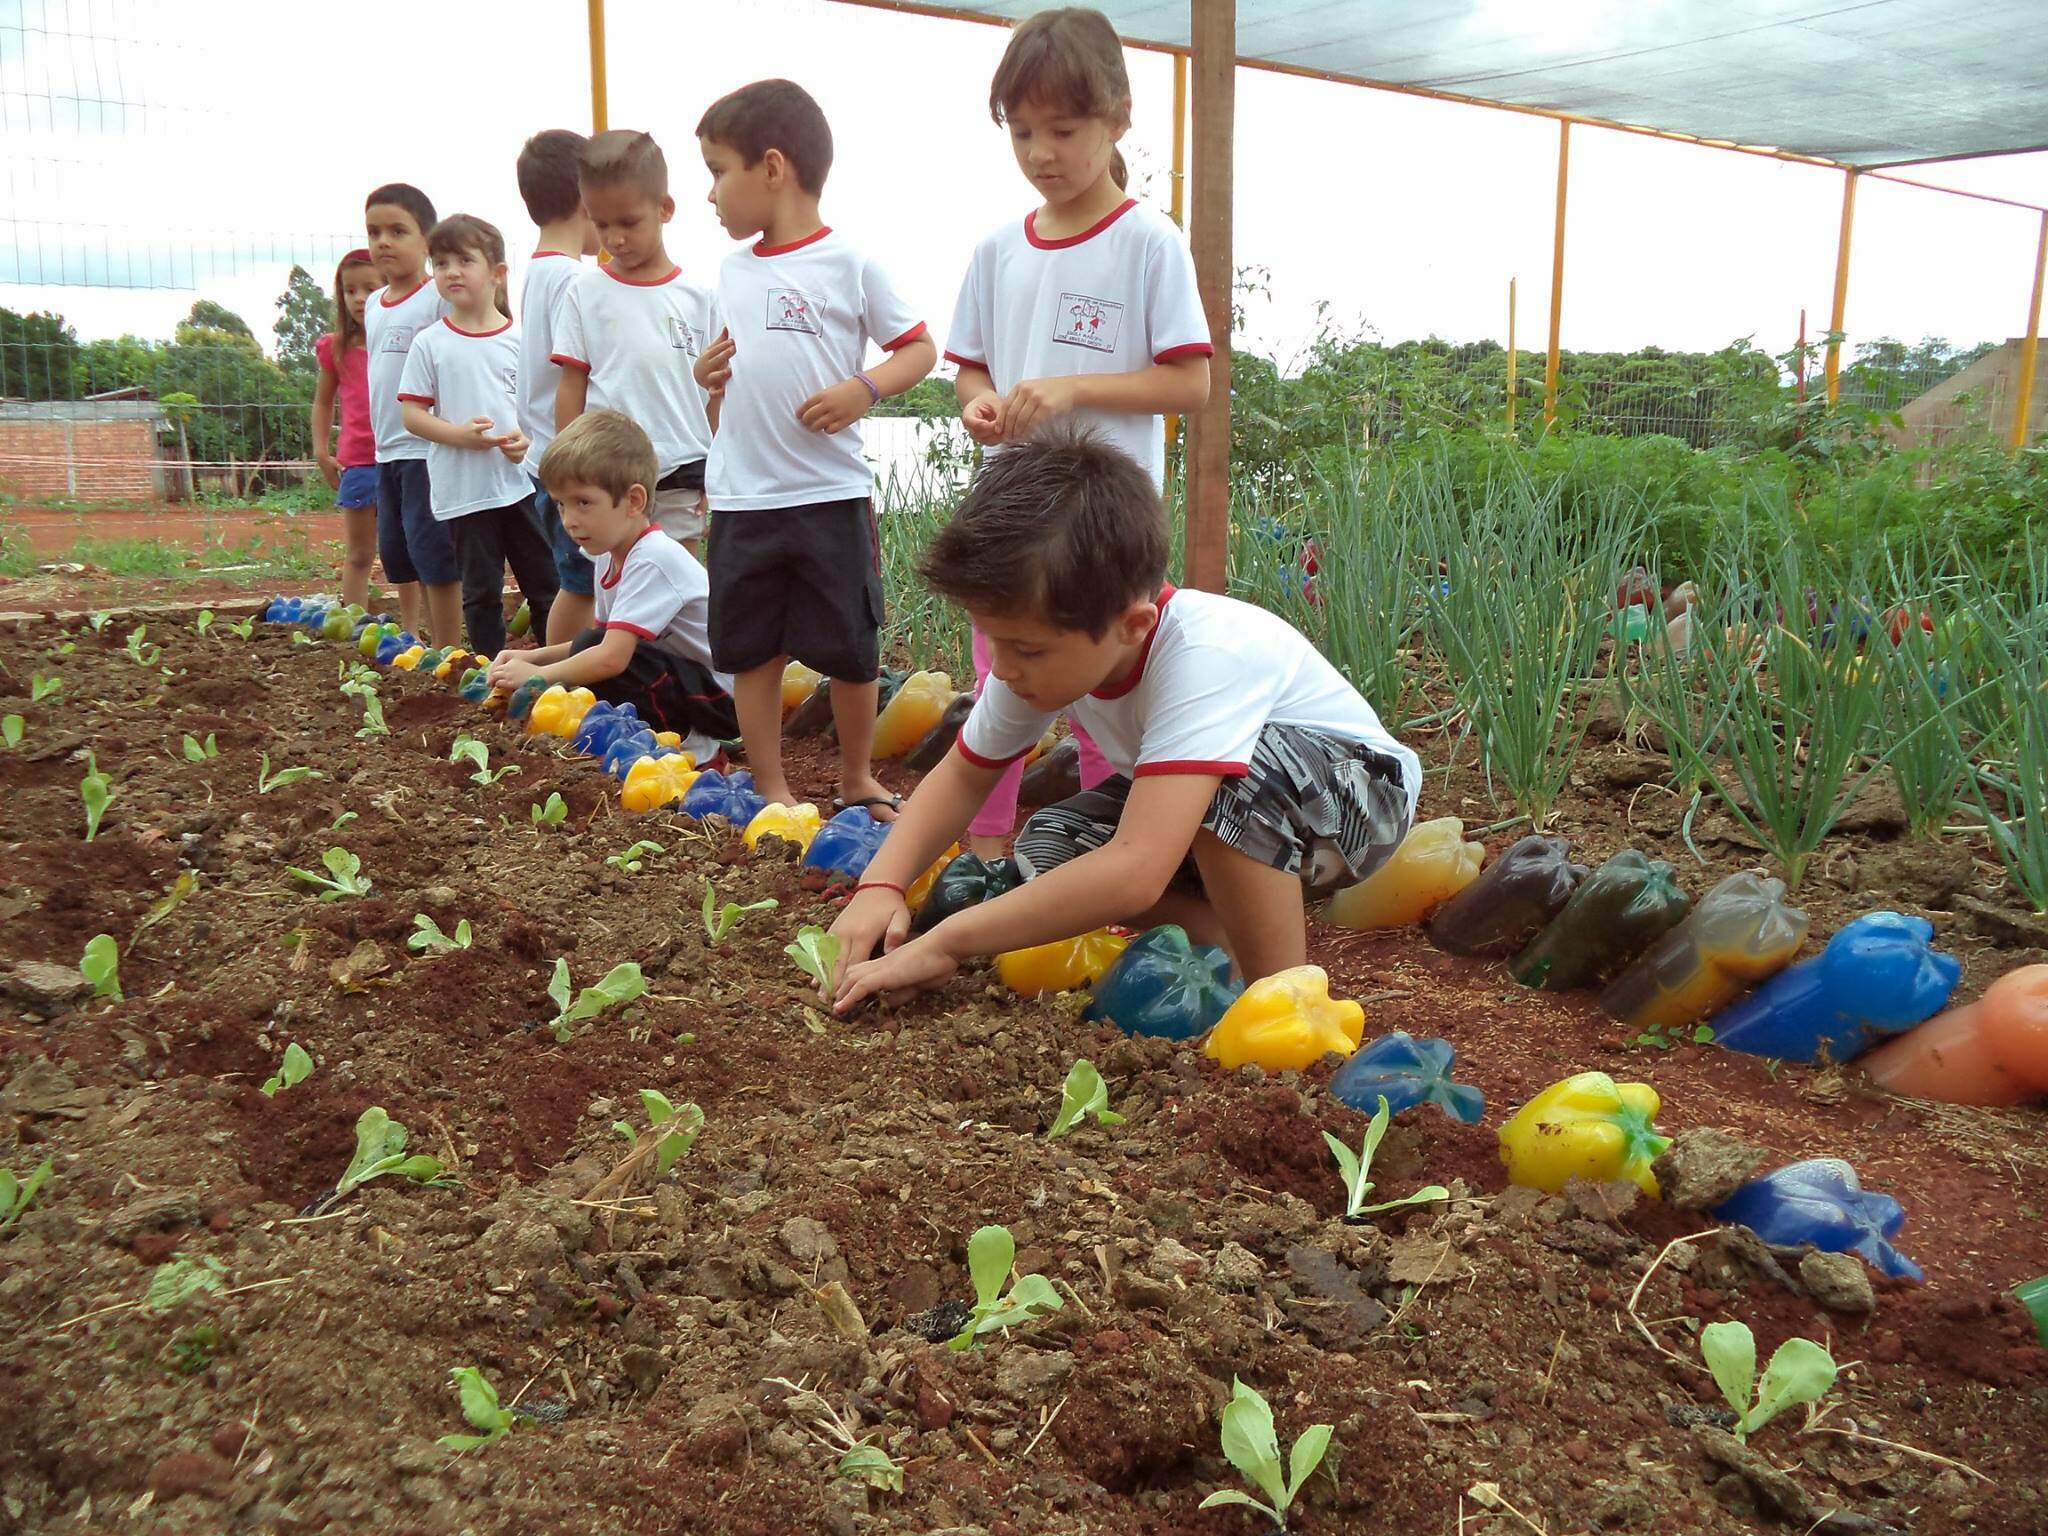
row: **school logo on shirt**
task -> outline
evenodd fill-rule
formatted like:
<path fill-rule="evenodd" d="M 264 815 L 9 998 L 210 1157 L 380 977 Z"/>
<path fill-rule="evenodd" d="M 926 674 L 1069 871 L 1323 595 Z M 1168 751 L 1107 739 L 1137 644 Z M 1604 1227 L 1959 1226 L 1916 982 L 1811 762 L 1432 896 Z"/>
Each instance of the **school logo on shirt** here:
<path fill-rule="evenodd" d="M 395 326 L 385 332 L 383 350 L 388 353 L 407 353 L 414 335 L 414 328 L 406 326 Z"/>
<path fill-rule="evenodd" d="M 1124 304 L 1074 293 L 1063 293 L 1060 297 L 1053 338 L 1054 342 L 1109 354 L 1116 350 L 1124 311 Z"/>
<path fill-rule="evenodd" d="M 666 317 L 668 332 L 672 348 L 683 351 L 694 358 L 700 350 L 700 340 L 690 325 L 679 317 L 672 314 Z"/>
<path fill-rule="evenodd" d="M 805 333 L 815 336 L 822 335 L 819 315 L 813 300 L 798 288 L 770 288 L 767 298 L 766 328 L 771 331 L 788 331 Z"/>

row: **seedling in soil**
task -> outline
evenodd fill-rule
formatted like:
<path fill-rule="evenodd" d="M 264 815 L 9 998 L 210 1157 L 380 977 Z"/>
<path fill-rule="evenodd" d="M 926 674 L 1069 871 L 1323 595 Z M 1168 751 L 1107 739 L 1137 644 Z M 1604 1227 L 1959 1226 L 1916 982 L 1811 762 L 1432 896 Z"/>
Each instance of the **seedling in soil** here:
<path fill-rule="evenodd" d="M 1352 1219 L 1368 1213 L 1450 1199 L 1450 1192 L 1442 1185 L 1430 1185 L 1406 1197 L 1373 1204 L 1364 1203 L 1375 1186 L 1369 1178 L 1372 1160 L 1389 1127 L 1391 1116 L 1388 1100 L 1383 1095 L 1378 1097 L 1378 1107 L 1367 1128 L 1360 1148 L 1356 1153 L 1333 1135 L 1325 1131 L 1324 1138 L 1338 1163 L 1347 1194 L 1346 1219 Z"/>
<path fill-rule="evenodd" d="M 343 828 L 353 821 L 359 818 L 359 813 L 352 810 L 344 810 L 335 817 L 328 830 L 337 831 Z"/>
<path fill-rule="evenodd" d="M 530 817 L 534 825 L 558 826 L 567 820 L 568 809 L 559 791 L 551 792 L 544 804 L 536 803 L 530 806 Z"/>
<path fill-rule="evenodd" d="M 614 967 L 597 984 L 585 988 L 571 1001 L 571 977 L 566 959 L 557 958 L 547 993 L 559 1012 L 549 1024 L 558 1042 L 567 1043 L 573 1036 L 572 1026 L 578 1022 L 597 1017 L 612 1008 L 624 1005 L 643 995 L 648 989 L 639 964 L 625 961 Z"/>
<path fill-rule="evenodd" d="M 1742 1441 L 1790 1405 L 1818 1403 L 1835 1384 L 1837 1366 L 1826 1347 L 1802 1337 L 1790 1338 L 1780 1345 L 1766 1368 L 1760 1383 L 1756 1381 L 1756 1347 L 1752 1330 L 1742 1322 L 1718 1322 L 1701 1329 L 1701 1352 L 1724 1397 L 1739 1417 L 1733 1432 Z M 1751 1404 L 1751 1386 L 1755 1385 L 1755 1402 Z"/>
<path fill-rule="evenodd" d="M 1271 1408 L 1261 1394 L 1233 1377 L 1233 1399 L 1223 1410 L 1220 1433 L 1221 1447 L 1227 1460 L 1245 1479 L 1266 1494 L 1269 1504 L 1236 1489 L 1217 1490 L 1203 1500 L 1200 1509 L 1224 1505 L 1243 1505 L 1265 1514 L 1281 1530 L 1286 1530 L 1286 1514 L 1295 1496 L 1325 1458 L 1333 1430 L 1330 1424 L 1311 1425 L 1293 1444 L 1284 1476 Z"/>
<path fill-rule="evenodd" d="M 52 650 L 51 655 L 59 657 L 68 656 L 75 653 L 78 642 L 66 639 Z"/>
<path fill-rule="evenodd" d="M 212 627 L 216 617 L 213 611 L 209 609 L 201 609 L 195 620 L 195 630 L 199 636 L 204 637 Z"/>
<path fill-rule="evenodd" d="M 1710 1025 L 1698 1024 L 1689 1031 L 1671 1032 L 1658 1027 L 1641 1033 L 1634 1040 L 1637 1045 L 1660 1050 L 1670 1049 L 1682 1039 L 1689 1039 L 1695 1043 L 1711 1043 L 1715 1033 Z"/>
<path fill-rule="evenodd" d="M 1097 1068 L 1086 1058 L 1076 1060 L 1065 1079 L 1061 1106 L 1047 1134 L 1047 1140 L 1056 1140 L 1068 1133 L 1084 1116 L 1093 1113 L 1101 1126 L 1113 1126 L 1123 1123 L 1125 1117 L 1109 1109 L 1107 1089 Z"/>
<path fill-rule="evenodd" d="M 62 690 L 63 685 L 62 678 L 46 677 L 38 673 L 31 676 L 31 702 L 39 702 Z"/>
<path fill-rule="evenodd" d="M 325 777 L 320 770 L 304 766 L 281 768 L 272 774 L 267 753 L 260 755 L 258 794 L 265 794 L 304 780 Z"/>
<path fill-rule="evenodd" d="M 196 1257 L 181 1256 L 158 1265 L 154 1271 L 141 1310 L 158 1316 L 171 1312 L 196 1295 L 220 1291 L 227 1266 L 210 1254 Z"/>
<path fill-rule="evenodd" d="M 606 864 L 628 874 L 642 872 L 646 854 L 666 852 L 664 846 L 658 842 L 642 839 L 635 842 L 621 853 L 609 856 L 605 860 Z"/>
<path fill-rule="evenodd" d="M 119 981 L 119 953 L 117 944 L 110 934 L 100 933 L 87 942 L 78 968 L 92 985 L 94 997 L 106 997 L 118 1002 L 123 996 Z"/>
<path fill-rule="evenodd" d="M 769 1378 L 766 1385 L 784 1388 L 789 1394 L 783 1405 L 794 1421 L 819 1444 L 832 1452 L 843 1452 L 835 1468 L 837 1475 L 864 1483 L 877 1490 L 902 1493 L 904 1466 L 891 1458 L 883 1448 L 870 1439 L 855 1435 L 848 1419 L 816 1390 L 785 1378 Z"/>
<path fill-rule="evenodd" d="M 471 782 L 482 787 L 489 787 L 507 775 L 521 771 L 517 765 L 509 765 L 494 771 L 488 767 L 488 749 L 485 744 L 466 734 L 458 735 L 451 747 L 450 762 L 471 762 L 477 770 L 469 776 Z"/>
<path fill-rule="evenodd" d="M 221 1331 L 212 1324 L 201 1324 L 182 1332 L 173 1338 L 160 1353 L 159 1362 L 163 1369 L 175 1375 L 194 1375 L 208 1369 L 223 1341 Z"/>
<path fill-rule="evenodd" d="M 215 733 L 209 733 L 203 743 L 190 734 L 183 735 L 181 746 L 182 756 L 189 762 L 198 763 L 217 758 L 219 754 Z"/>
<path fill-rule="evenodd" d="M 250 638 L 253 632 L 254 621 L 253 617 L 246 617 L 240 620 L 230 623 L 225 627 L 239 638 L 246 640 Z"/>
<path fill-rule="evenodd" d="M 138 922 L 131 940 L 131 948 L 144 932 L 164 920 L 196 889 L 199 882 L 197 874 L 189 870 L 180 872 L 167 893 L 152 904 L 145 916 Z"/>
<path fill-rule="evenodd" d="M 1005 1296 L 1002 1288 L 1011 1275 L 1015 1256 L 1015 1241 L 1006 1226 L 988 1225 L 977 1230 L 968 1241 L 968 1262 L 977 1300 L 966 1326 L 949 1343 L 956 1352 L 976 1347 L 981 1334 L 1018 1325 L 1063 1307 L 1063 1302 L 1046 1276 L 1036 1274 L 1019 1277 Z"/>
<path fill-rule="evenodd" d="M 97 768 L 95 754 L 88 753 L 88 773 L 81 782 L 80 791 L 86 815 L 86 840 L 89 844 L 95 839 L 105 813 L 115 794 L 111 779 Z"/>
<path fill-rule="evenodd" d="M 715 888 L 707 879 L 702 907 L 702 918 L 709 942 L 714 947 L 719 946 L 741 916 L 748 913 L 775 909 L 779 904 L 775 898 L 767 898 L 748 904 L 728 902 L 721 907 L 717 903 Z"/>
<path fill-rule="evenodd" d="M 311 1074 L 314 1064 L 309 1054 L 296 1042 L 291 1042 L 285 1049 L 278 1072 L 263 1082 L 259 1091 L 267 1097 L 274 1097 L 279 1091 L 296 1086 Z"/>
<path fill-rule="evenodd" d="M 446 954 L 458 949 L 470 949 L 474 935 L 468 919 L 459 920 L 452 938 L 441 930 L 435 920 L 426 914 L 415 914 L 413 921 L 416 930 L 407 939 L 409 949 L 432 955 Z"/>
<path fill-rule="evenodd" d="M 827 987 L 838 963 L 841 950 L 841 940 L 817 925 L 811 924 L 800 927 L 794 942 L 784 946 L 784 952 L 821 990 Z"/>
<path fill-rule="evenodd" d="M 466 1421 L 481 1433 L 472 1435 L 450 1434 L 439 1437 L 437 1443 L 459 1453 L 483 1448 L 506 1436 L 514 1426 L 515 1414 L 502 1406 L 496 1391 L 476 1367 L 452 1368 L 450 1375 L 459 1392 L 462 1410 Z"/>
<path fill-rule="evenodd" d="M 656 1177 L 661 1177 L 688 1151 L 703 1128 L 705 1118 L 699 1106 L 692 1101 L 676 1106 L 657 1090 L 643 1089 L 640 1093 L 641 1102 L 651 1128 L 658 1130 L 665 1126 L 671 1127 L 655 1145 Z M 613 1121 L 613 1130 L 629 1142 L 637 1138 L 628 1121 Z"/>
<path fill-rule="evenodd" d="M 380 697 L 374 688 L 367 688 L 359 691 L 364 710 L 364 725 L 355 732 L 357 739 L 367 739 L 391 734 L 385 721 Z"/>
<path fill-rule="evenodd" d="M 126 653 L 137 665 L 154 666 L 160 658 L 163 649 L 159 646 L 145 644 L 147 625 L 141 625 L 127 635 L 125 647 Z"/>
<path fill-rule="evenodd" d="M 25 718 L 19 714 L 10 713 L 0 720 L 0 737 L 10 749 L 19 746 L 25 735 Z"/>
<path fill-rule="evenodd" d="M 336 1186 L 331 1200 L 341 1199 L 366 1182 L 389 1173 L 420 1183 L 444 1187 L 454 1182 L 443 1177 L 443 1165 L 432 1156 L 403 1154 L 409 1137 L 405 1126 L 391 1119 L 381 1107 L 372 1106 L 364 1110 L 356 1125 L 357 1147 L 349 1165 Z"/>
<path fill-rule="evenodd" d="M 46 1159 L 22 1179 L 10 1169 L 0 1168 L 0 1235 L 11 1232 L 53 1170 L 53 1163 Z"/>
<path fill-rule="evenodd" d="M 287 867 L 287 873 L 319 889 L 322 902 L 367 895 L 371 888 L 371 881 L 360 876 L 361 861 L 359 857 L 339 847 L 327 849 L 321 859 L 328 873 L 324 875 L 296 867 Z"/>
<path fill-rule="evenodd" d="M 89 615 L 89 623 L 95 634 L 101 633 L 113 616 L 112 610 L 102 610 Z"/>

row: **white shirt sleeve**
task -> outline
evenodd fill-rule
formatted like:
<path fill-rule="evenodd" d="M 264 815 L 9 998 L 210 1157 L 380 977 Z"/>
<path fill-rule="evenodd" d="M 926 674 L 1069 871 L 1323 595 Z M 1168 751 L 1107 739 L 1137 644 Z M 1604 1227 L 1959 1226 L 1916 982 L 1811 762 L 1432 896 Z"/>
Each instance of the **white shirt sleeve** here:
<path fill-rule="evenodd" d="M 1153 657 L 1143 686 L 1149 689 L 1133 777 L 1170 774 L 1212 774 L 1233 777 L 1246 775 L 1262 727 L 1271 714 L 1285 678 L 1271 668 L 1245 667 L 1243 658 L 1220 643 L 1182 639 L 1167 655 Z"/>
<path fill-rule="evenodd" d="M 983 313 L 981 269 L 981 255 L 978 249 L 963 280 L 947 337 L 946 358 L 959 365 L 988 370 L 989 347 Z"/>
<path fill-rule="evenodd" d="M 1171 227 L 1163 228 L 1147 252 L 1146 297 L 1148 327 L 1153 343 L 1153 363 L 1162 362 L 1178 356 L 1213 356 L 1213 339 L 1201 301 L 1190 250 Z"/>
<path fill-rule="evenodd" d="M 893 351 L 917 339 L 926 327 L 905 300 L 897 292 L 879 265 L 870 259 L 862 263 L 862 325 L 867 337 L 885 351 Z"/>
<path fill-rule="evenodd" d="M 590 354 L 579 291 L 581 282 L 573 281 L 565 286 L 553 314 L 553 342 L 550 360 L 560 366 L 577 369 L 587 375 L 591 370 Z"/>
<path fill-rule="evenodd" d="M 410 401 L 432 408 L 438 403 L 436 368 L 434 364 L 434 348 L 428 334 L 416 338 L 408 351 L 396 395 L 400 402 Z"/>
<path fill-rule="evenodd" d="M 612 592 L 603 628 L 628 630 L 643 640 L 652 640 L 666 631 L 688 599 L 672 575 L 653 560 L 629 558 Z"/>
<path fill-rule="evenodd" d="M 996 677 L 990 676 L 958 738 L 963 757 L 983 768 L 1002 768 L 1028 754 L 1057 717 L 1031 709 Z"/>

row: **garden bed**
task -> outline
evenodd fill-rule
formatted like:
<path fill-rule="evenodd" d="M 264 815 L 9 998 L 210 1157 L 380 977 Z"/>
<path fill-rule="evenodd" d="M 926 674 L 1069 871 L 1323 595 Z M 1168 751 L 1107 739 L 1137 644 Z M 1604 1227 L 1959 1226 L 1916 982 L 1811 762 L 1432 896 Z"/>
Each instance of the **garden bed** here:
<path fill-rule="evenodd" d="M 389 736 L 359 740 L 360 708 L 336 691 L 338 651 L 259 624 L 250 640 L 150 618 L 151 666 L 124 651 L 122 625 L 22 623 L 0 645 L 23 744 L 0 755 L 0 964 L 16 969 L 0 1046 L 0 1166 L 55 1170 L 0 1253 L 0 1507 L 22 1530 L 259 1531 L 1239 1533 L 1255 1516 L 1196 1505 L 1236 1480 L 1217 1447 L 1217 1415 L 1235 1375 L 1271 1400 L 1284 1444 L 1313 1422 L 1337 1428 L 1290 1524 L 1303 1532 L 1743 1532 L 1774 1528 L 2012 1534 L 2048 1527 L 2048 1360 L 2008 1288 L 2048 1269 L 2048 1160 L 2039 1112 L 1974 1112 L 1888 1098 L 1847 1070 L 1783 1066 L 1695 1045 L 1647 1049 L 1580 997 L 1526 993 L 1497 965 L 1442 956 L 1417 933 L 1314 933 L 1312 954 L 1381 1030 L 1445 1036 L 1489 1102 L 1482 1128 L 1420 1108 L 1395 1123 L 1373 1172 L 1387 1196 L 1443 1182 L 1454 1200 L 1346 1226 L 1323 1128 L 1356 1145 L 1364 1120 L 1321 1091 L 1329 1072 L 1224 1074 L 1193 1050 L 1080 1022 L 1077 999 L 1018 1001 L 980 971 L 909 1007 L 825 1022 L 809 1008 L 781 945 L 835 905 L 794 865 L 746 856 L 718 825 L 625 816 L 598 766 L 507 730 L 429 679 L 392 673 L 381 687 Z M 1827 1310 L 1718 1238 L 1659 1254 L 1712 1219 L 1591 1189 L 1553 1200 L 1506 1189 L 1493 1132 L 1511 1109 L 1557 1077 L 1592 1068 L 1657 1086 L 1665 1131 L 1716 1125 L 1786 1158 L 1838 1154 L 1910 1212 L 1898 1244 L 1928 1271 L 1924 1286 L 1879 1280 L 1870 1316 Z M 1831 839 L 1801 893 L 1819 938 L 1874 904 L 1927 912 L 1965 963 L 1963 995 L 2040 954 L 2039 927 L 1965 844 L 1903 845 L 1873 798 Z M 1557 812 L 1583 860 L 1633 844 L 1671 857 L 1694 892 L 1755 857 L 1704 816 L 1686 852 L 1650 759 L 1606 731 L 1580 759 Z M 1719 1398 L 1705 1372 L 1657 1352 L 1698 1359 L 1689 1321 L 1749 1321 L 1764 1353 L 1795 1332 L 1825 1341 L 1846 1367 L 1822 1433 L 1788 1413 L 1741 1448 L 1699 1419 Z M 1010 1227 L 1024 1272 L 1055 1280 L 1064 1309 L 963 1354 L 906 1327 L 944 1300 L 971 1300 L 965 1239 L 984 1222 Z M 308 1219 L 350 1161 L 358 1114 L 379 1104 L 460 1178 L 452 1190 L 379 1179 Z M 603 1191 L 644 1087 L 702 1107 L 705 1131 L 664 1180 Z M 814 1385 L 905 1467 L 900 1496 L 841 1478 L 773 1379 Z M 626 959 L 644 967 L 649 995 L 555 1042 L 546 985 L 558 957 L 582 987 Z M 464 1365 L 548 1419 L 460 1457 L 434 1439 L 466 1428 L 447 1372 Z M 40 998 L 18 962 L 72 964 L 97 932 L 119 942 L 125 1002 Z M 1044 1138 L 1074 1058 L 1096 1061 L 1126 1124 Z M 1424 814 L 1491 819 L 1476 773 L 1427 736 Z M 159 1317 L 137 1307 L 157 1265 L 217 1258 L 223 1288 Z M 368 894 L 324 904 L 285 872 L 340 846 L 360 856 Z M 712 948 L 696 915 L 706 878 L 729 900 L 778 900 Z M 415 914 L 474 925 L 474 947 L 429 959 L 407 949 Z M 460 730 L 521 770 L 483 789 L 446 758 Z M 117 793 L 90 845 L 77 789 L 90 749 Z M 274 1098 L 258 1090 L 295 1041 L 316 1069 Z M 817 1293 L 840 1280 L 869 1331 L 838 1332 Z M 324 776 L 258 793 L 259 755 Z M 605 863 L 640 837 L 666 845 L 632 875 Z M 827 760 L 809 747 L 794 756 L 807 787 L 827 791 Z M 567 822 L 538 828 L 527 808 L 559 791 Z M 138 935 L 184 871 L 198 887 Z M 180 742 L 213 734 L 220 755 L 190 763 Z M 30 705 L 33 673 L 64 686 Z"/>

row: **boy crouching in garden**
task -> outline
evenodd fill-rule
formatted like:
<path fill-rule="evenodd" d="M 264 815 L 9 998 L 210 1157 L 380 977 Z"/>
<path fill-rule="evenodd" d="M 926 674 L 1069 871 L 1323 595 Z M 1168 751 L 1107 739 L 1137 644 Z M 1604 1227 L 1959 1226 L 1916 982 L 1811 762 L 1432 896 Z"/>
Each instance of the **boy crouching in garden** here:
<path fill-rule="evenodd" d="M 961 606 L 992 647 L 992 674 L 953 750 L 916 790 L 833 929 L 844 941 L 835 1001 L 842 1012 L 876 993 L 904 993 L 943 983 L 963 960 L 1064 939 L 1113 922 L 1139 928 L 1177 922 L 1199 941 L 1223 943 L 1247 981 L 1305 961 L 1304 902 L 1369 875 L 1408 832 L 1422 776 L 1417 755 L 1388 735 L 1370 704 L 1284 619 L 1231 598 L 1165 584 L 1170 535 L 1148 472 L 1117 450 L 1069 430 L 993 455 L 921 565 L 928 586 Z M 1063 710 L 1091 734 L 1117 776 L 1030 817 L 1015 844 L 1027 883 L 910 939 L 905 889 L 961 833 L 1008 765 L 1028 753 Z"/>

